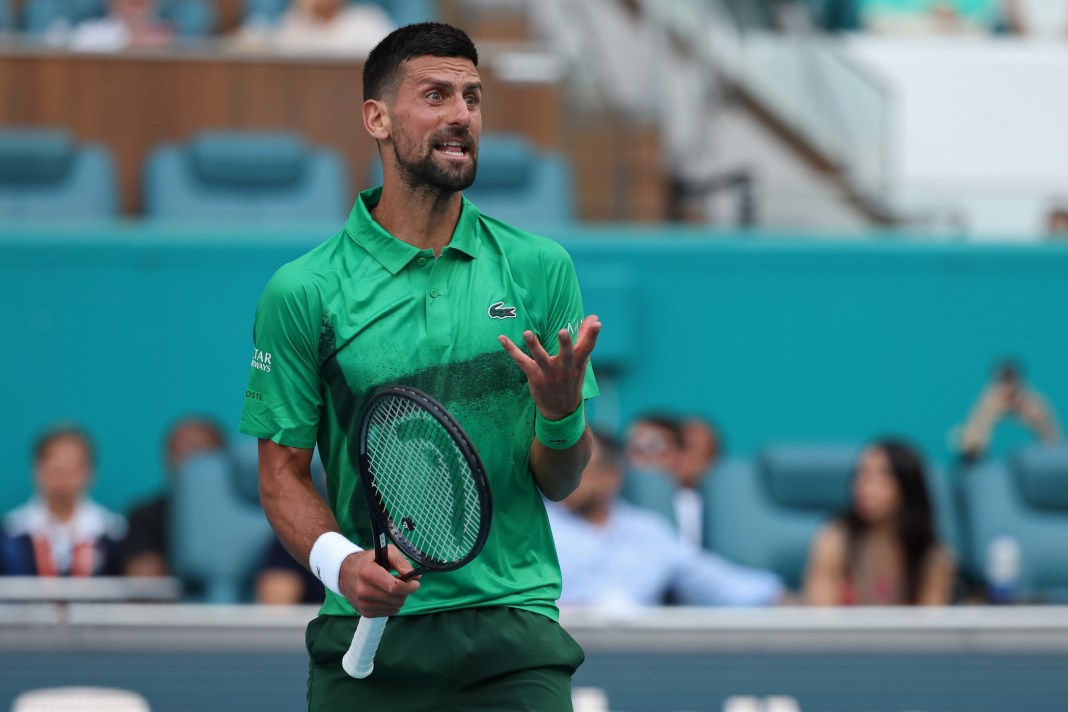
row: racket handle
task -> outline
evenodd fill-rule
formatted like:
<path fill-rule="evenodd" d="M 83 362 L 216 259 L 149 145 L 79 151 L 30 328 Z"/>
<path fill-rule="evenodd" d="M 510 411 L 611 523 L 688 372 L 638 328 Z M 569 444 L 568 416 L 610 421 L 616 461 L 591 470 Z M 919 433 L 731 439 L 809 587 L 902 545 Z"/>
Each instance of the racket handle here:
<path fill-rule="evenodd" d="M 388 617 L 369 618 L 361 617 L 358 623 L 351 646 L 342 659 L 342 666 L 346 673 L 355 679 L 363 679 L 370 675 L 373 670 L 375 657 Z"/>

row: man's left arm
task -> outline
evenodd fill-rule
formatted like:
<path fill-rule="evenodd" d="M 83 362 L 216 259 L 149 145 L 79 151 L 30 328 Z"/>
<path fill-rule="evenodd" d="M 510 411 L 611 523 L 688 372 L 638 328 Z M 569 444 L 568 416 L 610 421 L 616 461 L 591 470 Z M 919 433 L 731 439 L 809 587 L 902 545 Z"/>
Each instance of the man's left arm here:
<path fill-rule="evenodd" d="M 534 439 L 530 452 L 530 467 L 538 487 L 547 498 L 554 501 L 562 500 L 577 487 L 582 473 L 591 456 L 592 438 L 585 420 L 583 389 L 590 355 L 596 343 L 601 327 L 598 317 L 591 315 L 583 319 L 574 342 L 568 329 L 561 329 L 557 334 L 559 348 L 555 357 L 549 354 L 532 331 L 526 330 L 523 335 L 529 356 L 507 337 L 502 335 L 498 339 L 506 351 L 527 376 L 530 392 L 537 410 Z"/>

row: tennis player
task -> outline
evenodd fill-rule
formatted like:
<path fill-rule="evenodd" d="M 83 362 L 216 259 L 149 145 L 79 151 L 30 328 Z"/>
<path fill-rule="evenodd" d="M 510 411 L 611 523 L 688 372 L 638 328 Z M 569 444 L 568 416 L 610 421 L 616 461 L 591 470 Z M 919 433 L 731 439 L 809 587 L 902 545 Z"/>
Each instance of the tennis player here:
<path fill-rule="evenodd" d="M 598 394 L 589 359 L 601 327 L 596 316 L 584 316 L 574 266 L 562 247 L 483 214 L 461 194 L 475 180 L 481 125 L 482 89 L 475 46 L 464 32 L 442 24 L 424 23 L 395 30 L 372 51 L 364 67 L 363 126 L 377 142 L 384 169 L 384 186 L 360 194 L 342 231 L 281 270 L 268 283 L 256 313 L 251 369 L 241 430 L 260 439 L 260 494 L 267 517 L 289 552 L 323 580 L 327 599 L 305 635 L 310 657 L 308 697 L 310 710 L 570 711 L 570 679 L 584 658 L 581 649 L 557 624 L 560 571 L 542 497 L 560 500 L 575 488 L 592 450 L 583 401 Z M 487 468 L 494 502 L 492 528 L 482 553 L 463 569 L 403 583 L 374 562 L 366 504 L 360 496 L 352 430 L 370 394 L 389 384 L 413 385 L 438 399 L 466 429 Z M 391 616 L 368 679 L 351 679 L 340 662 L 352 640 L 358 616 Z M 327 472 L 328 506 L 316 494 L 308 467 L 317 443 Z M 412 568 L 391 545 L 390 564 L 401 574 Z"/>

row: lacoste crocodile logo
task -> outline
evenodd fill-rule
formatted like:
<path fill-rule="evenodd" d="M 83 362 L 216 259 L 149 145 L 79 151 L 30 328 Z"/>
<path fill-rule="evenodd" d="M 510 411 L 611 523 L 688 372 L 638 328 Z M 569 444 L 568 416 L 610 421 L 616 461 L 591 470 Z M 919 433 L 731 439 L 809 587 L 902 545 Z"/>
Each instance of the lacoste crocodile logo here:
<path fill-rule="evenodd" d="M 505 306 L 502 300 L 491 305 L 488 310 L 488 315 L 492 318 L 499 319 L 512 318 L 516 318 L 516 307 L 512 306 Z"/>

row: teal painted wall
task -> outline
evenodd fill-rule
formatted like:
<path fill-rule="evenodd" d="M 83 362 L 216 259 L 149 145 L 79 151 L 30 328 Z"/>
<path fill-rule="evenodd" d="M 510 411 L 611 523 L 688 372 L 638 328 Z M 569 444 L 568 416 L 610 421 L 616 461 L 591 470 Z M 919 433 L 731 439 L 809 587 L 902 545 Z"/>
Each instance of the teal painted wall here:
<path fill-rule="evenodd" d="M 705 413 L 723 425 L 731 451 L 744 454 L 772 441 L 861 441 L 889 431 L 911 437 L 937 462 L 946 460 L 948 430 L 965 416 L 995 361 L 1005 353 L 1019 356 L 1028 376 L 1062 412 L 1068 410 L 1068 245 L 992 246 L 911 243 L 887 239 L 852 242 L 733 237 L 710 233 L 597 228 L 560 236 L 575 258 L 589 310 L 601 314 L 605 332 L 594 361 L 604 388 L 594 416 L 609 428 L 624 424 L 636 413 L 649 408 Z M 251 322 L 260 289 L 277 266 L 301 254 L 330 230 L 308 230 L 307 234 L 174 233 L 133 226 L 114 231 L 0 233 L 0 370 L 2 374 L 0 511 L 30 496 L 29 448 L 32 437 L 50 422 L 73 419 L 86 425 L 98 441 L 100 457 L 95 497 L 120 511 L 162 487 L 161 438 L 166 426 L 183 412 L 207 412 L 236 430 L 251 351 Z"/>

